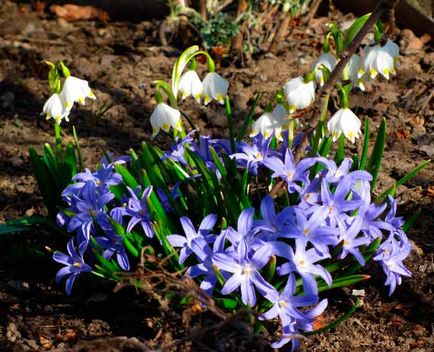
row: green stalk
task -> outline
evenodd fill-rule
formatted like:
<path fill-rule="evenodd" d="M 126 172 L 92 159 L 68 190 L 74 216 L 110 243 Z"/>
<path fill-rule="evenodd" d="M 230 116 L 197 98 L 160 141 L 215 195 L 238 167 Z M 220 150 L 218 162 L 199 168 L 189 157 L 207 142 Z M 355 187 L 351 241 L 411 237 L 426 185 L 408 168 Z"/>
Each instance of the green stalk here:
<path fill-rule="evenodd" d="M 56 148 L 56 154 L 57 160 L 60 164 L 62 161 L 62 140 L 60 126 L 59 124 L 55 122 L 54 125 L 54 129 Z"/>
<path fill-rule="evenodd" d="M 235 146 L 234 127 L 233 117 L 231 108 L 230 103 L 230 99 L 227 95 L 225 98 L 225 106 L 226 116 L 228 121 L 230 142 L 231 150 L 232 153 L 235 153 L 236 149 Z"/>
<path fill-rule="evenodd" d="M 82 171 L 83 169 L 83 160 L 80 145 L 77 135 L 76 130 L 74 125 L 73 127 L 73 135 L 75 143 L 75 148 L 76 146 L 79 162 L 79 171 Z"/>

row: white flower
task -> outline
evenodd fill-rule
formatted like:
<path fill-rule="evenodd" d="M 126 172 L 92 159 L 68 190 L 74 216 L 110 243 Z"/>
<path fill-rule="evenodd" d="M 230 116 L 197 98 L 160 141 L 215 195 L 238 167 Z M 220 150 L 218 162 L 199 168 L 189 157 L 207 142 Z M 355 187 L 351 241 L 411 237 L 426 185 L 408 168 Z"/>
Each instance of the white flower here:
<path fill-rule="evenodd" d="M 181 93 L 183 100 L 191 94 L 197 102 L 200 103 L 203 89 L 202 83 L 196 71 L 192 70 L 189 70 L 183 74 L 180 79 L 179 84 L 179 90 Z"/>
<path fill-rule="evenodd" d="M 313 68 L 315 71 L 315 78 L 321 87 L 322 86 L 324 85 L 324 76 L 322 71 L 320 68 L 321 65 L 325 66 L 330 72 L 335 68 L 336 64 L 336 59 L 332 54 L 328 53 L 323 53 L 315 63 Z"/>
<path fill-rule="evenodd" d="M 361 133 L 360 129 L 361 127 L 361 123 L 357 116 L 348 108 L 340 109 L 331 117 L 327 124 L 327 128 L 333 137 L 333 141 L 336 141 L 342 132 L 353 144 L 355 142 L 355 138 L 358 138 Z"/>
<path fill-rule="evenodd" d="M 182 131 L 181 123 L 182 123 L 180 111 L 176 110 L 165 103 L 158 103 L 151 115 L 150 120 L 151 125 L 153 130 L 152 137 L 153 139 L 159 132 L 161 128 L 164 132 L 169 132 L 170 128 L 171 127 L 179 131 Z"/>
<path fill-rule="evenodd" d="M 89 86 L 88 81 L 84 80 L 71 76 L 70 76 L 65 79 L 60 95 L 61 95 L 67 110 L 71 110 L 72 106 L 73 106 L 74 102 L 78 102 L 84 106 L 85 98 L 97 99 Z"/>
<path fill-rule="evenodd" d="M 359 55 L 355 54 L 353 54 L 348 62 L 344 68 L 342 74 L 344 80 L 351 80 L 353 85 L 354 86 L 359 87 L 363 92 L 365 89 L 365 87 L 363 83 L 363 77 L 365 72 L 361 66 L 361 59 Z"/>
<path fill-rule="evenodd" d="M 293 113 L 295 110 L 307 108 L 311 104 L 312 104 L 315 98 L 315 83 L 312 81 L 305 83 L 303 77 L 299 76 L 299 77 L 292 79 L 285 84 L 284 89 L 284 93 L 286 98 L 289 105 L 289 113 Z"/>
<path fill-rule="evenodd" d="M 220 104 L 224 104 L 224 100 L 227 94 L 229 83 L 223 78 L 215 72 L 209 72 L 202 81 L 203 87 L 204 104 L 207 105 L 212 99 L 217 100 Z"/>
<path fill-rule="evenodd" d="M 371 79 L 374 79 L 379 73 L 389 80 L 390 74 L 395 74 L 395 65 L 397 58 L 399 54 L 399 50 L 398 46 L 394 43 L 392 41 L 388 40 L 384 46 L 377 45 L 373 47 L 365 47 L 365 57 L 363 63 L 363 67 L 364 71 L 368 74 Z"/>
<path fill-rule="evenodd" d="M 43 107 L 43 112 L 40 114 L 45 114 L 47 120 L 51 118 L 53 118 L 56 122 L 59 126 L 63 118 L 68 121 L 69 121 L 68 117 L 69 113 L 70 112 L 64 109 L 64 104 L 60 95 L 56 93 L 54 93 L 46 102 Z"/>
<path fill-rule="evenodd" d="M 399 46 L 395 43 L 389 39 L 388 39 L 386 43 L 383 48 L 385 50 L 395 59 L 399 56 Z"/>
<path fill-rule="evenodd" d="M 267 112 L 261 115 L 254 123 L 252 127 L 252 131 L 249 137 L 253 137 L 261 133 L 266 140 L 271 136 L 274 135 L 278 140 L 282 141 L 283 139 L 281 134 L 282 128 L 284 124 L 284 118 L 287 114 L 282 105 L 278 105 L 272 112 Z M 285 111 L 284 116 L 281 108 Z"/>

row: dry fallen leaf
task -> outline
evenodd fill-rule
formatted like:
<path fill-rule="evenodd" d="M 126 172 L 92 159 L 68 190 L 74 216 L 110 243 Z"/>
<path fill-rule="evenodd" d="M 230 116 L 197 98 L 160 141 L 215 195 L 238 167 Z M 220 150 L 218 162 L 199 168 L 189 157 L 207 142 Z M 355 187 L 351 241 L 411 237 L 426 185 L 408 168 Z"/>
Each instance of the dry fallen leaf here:
<path fill-rule="evenodd" d="M 100 9 L 96 8 L 92 6 L 81 6 L 70 4 L 61 5 L 52 5 L 49 10 L 58 17 L 63 19 L 69 22 L 84 20 L 90 20 L 109 21 L 109 15 L 104 11 Z"/>
<path fill-rule="evenodd" d="M 42 336 L 40 336 L 39 339 L 40 344 L 44 349 L 48 350 L 53 348 L 53 345 L 50 339 L 46 337 Z"/>

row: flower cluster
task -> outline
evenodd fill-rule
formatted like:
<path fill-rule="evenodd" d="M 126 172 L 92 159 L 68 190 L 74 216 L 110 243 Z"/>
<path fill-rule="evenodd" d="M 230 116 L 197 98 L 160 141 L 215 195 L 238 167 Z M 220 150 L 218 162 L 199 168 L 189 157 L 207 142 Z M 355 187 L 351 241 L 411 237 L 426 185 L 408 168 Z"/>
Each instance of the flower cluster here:
<path fill-rule="evenodd" d="M 53 118 L 58 125 L 64 120 L 69 121 L 69 115 L 75 102 L 85 105 L 85 98 L 96 99 L 95 95 L 89 87 L 88 81 L 72 76 L 67 76 L 64 82 L 60 93 L 53 93 L 44 105 L 42 114 L 45 114 L 47 120 L 48 119 Z"/>
<path fill-rule="evenodd" d="M 252 143 L 241 142 L 236 145 L 236 152 L 230 155 L 241 170 L 246 170 L 253 175 L 269 174 L 271 178 L 284 183 L 288 195 L 297 201 L 290 205 L 277 204 L 270 195 L 264 195 L 258 209 L 248 207 L 240 212 L 237 223 L 222 228 L 217 214 L 207 214 L 196 228 L 194 219 L 185 216 L 179 217 L 182 232 L 170 234 L 167 239 L 172 246 L 180 249 L 179 263 L 188 266 L 187 275 L 198 280 L 202 289 L 209 295 L 217 297 L 231 295 L 248 307 L 257 307 L 261 320 L 272 320 L 279 316 L 282 328 L 282 338 L 272 345 L 277 348 L 291 342 L 294 350 L 298 344 L 293 335 L 312 330 L 316 317 L 325 310 L 328 301 L 319 299 L 319 292 L 333 285 L 333 270 L 328 266 L 336 260 L 349 264 L 365 265 L 365 250 L 377 240 L 382 241 L 373 258 L 384 268 L 390 295 L 401 281 L 401 277 L 411 275 L 402 263 L 412 249 L 402 229 L 403 220 L 396 216 L 396 200 L 389 198 L 390 210 L 386 212 L 387 203 L 379 205 L 371 202 L 371 176 L 367 171 L 351 170 L 352 159 L 345 159 L 339 166 L 332 160 L 322 157 L 305 158 L 296 164 L 291 150 L 285 146 L 279 149 L 271 149 L 270 140 L 257 136 Z M 67 266 L 58 271 L 58 280 L 68 274 L 67 293 L 71 291 L 72 284 L 79 273 L 92 271 L 92 263 L 83 260 L 87 253 L 99 251 L 107 261 L 115 255 L 121 270 L 129 270 L 130 266 L 124 238 L 115 231 L 114 223 L 124 226 L 126 233 L 139 233 L 145 246 L 154 235 L 155 229 L 147 203 L 153 187 L 132 189 L 127 186 L 122 196 L 116 200 L 111 188 L 123 183 L 121 177 L 114 169 L 116 162 L 128 167 L 128 162 L 123 158 L 111 162 L 104 160 L 96 173 L 87 170 L 74 176 L 74 182 L 62 194 L 70 208 L 59 214 L 59 223 L 78 235 L 68 243 L 69 256 L 56 252 L 53 259 Z M 213 148 L 221 157 L 230 150 L 227 140 L 213 140 L 202 135 L 197 145 L 189 135 L 163 156 L 162 161 L 169 159 L 180 165 L 187 164 L 187 149 L 201 159 L 218 177 L 222 177 L 210 155 Z M 184 196 L 178 183 L 169 197 L 163 192 L 157 192 L 161 202 L 166 204 Z M 177 217 L 170 207 L 165 207 L 167 215 Z"/>
<path fill-rule="evenodd" d="M 262 133 L 265 138 L 273 136 L 280 140 L 282 129 L 288 128 L 288 120 L 294 119 L 294 113 L 298 110 L 307 109 L 315 101 L 315 92 L 317 85 L 322 87 L 327 79 L 325 73 L 329 74 L 335 68 L 337 60 L 330 51 L 325 51 L 313 65 L 312 71 L 303 77 L 299 76 L 290 80 L 285 84 L 283 89 L 284 101 L 277 105 L 273 112 L 266 112 L 256 120 L 252 128 L 252 136 Z M 363 57 L 356 54 L 352 56 L 342 72 L 342 79 L 340 84 L 344 85 L 348 81 L 350 86 L 365 90 L 364 82 L 374 79 L 379 73 L 384 77 L 389 79 L 390 74 L 395 74 L 395 67 L 399 53 L 399 47 L 389 39 L 384 46 L 379 44 L 366 46 L 363 51 Z M 361 124 L 359 119 L 348 107 L 348 96 L 341 101 L 341 107 L 330 119 L 326 125 L 334 141 L 342 134 L 352 143 L 361 135 Z"/>

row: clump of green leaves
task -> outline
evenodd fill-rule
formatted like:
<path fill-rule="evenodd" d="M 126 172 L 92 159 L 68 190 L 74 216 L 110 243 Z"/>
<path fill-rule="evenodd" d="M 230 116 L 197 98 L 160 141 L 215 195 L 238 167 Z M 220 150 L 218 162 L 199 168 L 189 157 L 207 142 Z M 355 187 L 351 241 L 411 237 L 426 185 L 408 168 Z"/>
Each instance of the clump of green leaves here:
<path fill-rule="evenodd" d="M 193 25 L 197 28 L 202 38 L 204 45 L 207 49 L 218 46 L 225 46 L 239 33 L 239 28 L 237 24 L 224 13 L 218 13 L 207 21 L 205 21 L 198 16 L 193 17 L 192 20 Z"/>

